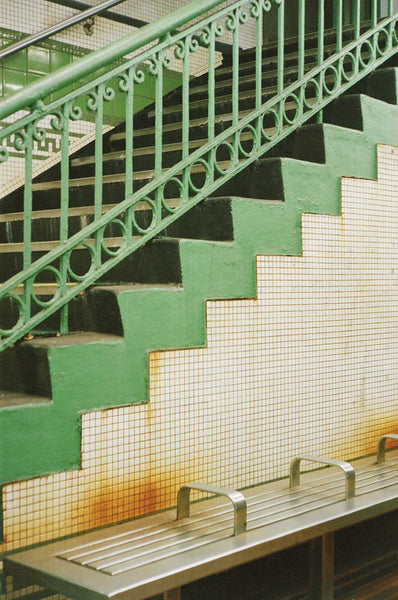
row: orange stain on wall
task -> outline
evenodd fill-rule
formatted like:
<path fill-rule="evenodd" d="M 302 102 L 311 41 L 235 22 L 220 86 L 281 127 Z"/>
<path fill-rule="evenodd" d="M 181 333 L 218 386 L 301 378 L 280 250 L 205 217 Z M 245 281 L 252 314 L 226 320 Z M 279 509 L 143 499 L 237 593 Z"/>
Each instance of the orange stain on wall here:
<path fill-rule="evenodd" d="M 175 473 L 163 473 L 139 480 L 124 480 L 116 478 L 109 478 L 100 486 L 96 486 L 94 492 L 89 493 L 82 510 L 88 511 L 89 516 L 90 528 L 100 527 L 169 508 L 176 504 L 176 497 L 179 486 L 186 481 L 181 474 L 177 478 Z"/>

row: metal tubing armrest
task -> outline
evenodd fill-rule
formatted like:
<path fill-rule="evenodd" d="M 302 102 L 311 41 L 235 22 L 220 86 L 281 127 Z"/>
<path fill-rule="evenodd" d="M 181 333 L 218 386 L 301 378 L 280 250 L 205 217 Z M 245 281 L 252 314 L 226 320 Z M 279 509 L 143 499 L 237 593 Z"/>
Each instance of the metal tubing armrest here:
<path fill-rule="evenodd" d="M 179 490 L 177 496 L 177 520 L 190 516 L 190 493 L 192 489 L 211 493 L 217 495 L 225 496 L 231 500 L 234 508 L 234 535 L 238 535 L 246 531 L 247 509 L 246 499 L 244 497 L 240 492 L 219 487 L 195 482 L 195 483 L 184 484 Z"/>
<path fill-rule="evenodd" d="M 385 448 L 387 439 L 397 440 L 398 442 L 398 435 L 396 434 L 385 434 L 379 438 L 377 446 L 377 463 L 380 464 L 385 462 Z"/>
<path fill-rule="evenodd" d="M 345 498 L 349 499 L 355 496 L 355 471 L 350 463 L 343 461 L 310 455 L 300 455 L 292 460 L 290 470 L 290 487 L 293 488 L 298 486 L 300 481 L 300 464 L 302 460 L 317 462 L 331 466 L 336 466 L 340 468 L 344 471 L 346 479 L 346 489 Z"/>

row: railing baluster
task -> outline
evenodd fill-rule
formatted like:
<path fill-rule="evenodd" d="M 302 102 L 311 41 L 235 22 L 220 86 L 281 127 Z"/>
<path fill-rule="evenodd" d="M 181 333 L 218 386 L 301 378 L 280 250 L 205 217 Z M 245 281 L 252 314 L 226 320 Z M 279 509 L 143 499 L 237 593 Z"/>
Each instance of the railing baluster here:
<path fill-rule="evenodd" d="M 95 161 L 94 194 L 94 220 L 96 221 L 101 218 L 102 211 L 103 177 L 103 142 L 102 138 L 103 118 L 103 104 L 104 98 L 105 86 L 102 82 L 96 89 L 95 124 Z M 101 230 L 98 230 L 95 235 L 94 248 L 94 257 L 95 265 L 98 269 L 101 264 L 101 238 L 102 234 Z"/>
<path fill-rule="evenodd" d="M 239 119 L 239 28 L 239 16 L 238 11 L 233 11 L 236 19 L 232 37 L 232 108 L 232 118 L 233 125 L 236 125 Z"/>
<path fill-rule="evenodd" d="M 63 244 L 67 241 L 68 237 L 69 187 L 69 104 L 66 104 L 64 108 L 63 120 L 61 130 L 61 161 L 60 165 L 61 185 L 60 208 L 60 243 Z M 59 285 L 61 294 L 65 295 L 67 288 L 67 257 L 65 254 L 60 260 L 59 273 L 60 271 L 60 280 Z M 68 304 L 65 304 L 60 311 L 60 332 L 65 334 L 68 330 Z"/>
<path fill-rule="evenodd" d="M 160 177 L 162 172 L 162 157 L 163 135 L 163 65 L 164 55 L 162 50 L 155 56 L 154 75 L 156 79 L 155 84 L 155 163 L 154 167 L 155 171 L 155 177 Z M 155 191 L 156 213 L 154 217 L 158 223 L 161 218 L 162 202 L 161 193 L 161 189 L 158 187 Z"/>
<path fill-rule="evenodd" d="M 305 47 L 305 0 L 299 0 L 299 8 L 298 31 L 298 79 L 301 80 L 304 75 Z"/>
<path fill-rule="evenodd" d="M 340 52 L 342 48 L 342 39 L 343 17 L 343 0 L 335 0 L 336 4 L 336 52 Z"/>
<path fill-rule="evenodd" d="M 301 81 L 304 76 L 305 58 L 305 0 L 299 0 L 298 8 L 299 12 L 298 17 L 298 81 Z M 300 85 L 298 96 L 299 100 L 299 105 L 298 109 L 300 112 L 300 116 L 303 112 L 304 108 L 304 103 L 305 87 Z"/>
<path fill-rule="evenodd" d="M 263 11 L 260 5 L 260 7 L 256 23 L 256 41 L 255 70 L 256 86 L 255 109 L 259 112 L 262 102 L 262 71 L 263 67 L 262 63 L 263 43 Z M 258 144 L 261 136 L 261 118 L 256 118 L 256 129 Z M 254 139 L 252 144 L 255 144 Z"/>
<path fill-rule="evenodd" d="M 371 19 L 372 27 L 376 27 L 378 18 L 378 0 L 371 0 Z"/>
<path fill-rule="evenodd" d="M 361 11 L 361 0 L 352 0 L 353 2 L 353 13 L 354 35 L 354 39 L 356 40 L 359 38 L 360 34 Z"/>
<path fill-rule="evenodd" d="M 134 143 L 133 134 L 134 120 L 133 116 L 134 112 L 134 69 L 130 68 L 126 75 L 126 83 L 127 88 L 125 100 L 125 129 L 126 133 L 125 152 L 125 174 L 126 178 L 125 183 L 125 197 L 127 198 L 133 194 L 133 161 Z"/>
<path fill-rule="evenodd" d="M 282 93 L 284 86 L 284 11 L 285 9 L 284 0 L 283 0 L 277 5 L 278 15 L 277 17 L 278 21 L 278 59 L 277 63 L 278 67 L 277 80 L 277 90 L 278 94 Z"/>
<path fill-rule="evenodd" d="M 232 125 L 237 125 L 239 118 L 240 102 L 239 95 L 239 33 L 240 29 L 239 20 L 239 15 L 238 10 L 234 12 L 236 19 L 232 37 Z M 234 161 L 238 154 L 238 141 L 239 143 L 238 134 L 233 137 L 233 149 Z"/>
<path fill-rule="evenodd" d="M 260 109 L 262 102 L 262 59 L 263 37 L 263 11 L 260 6 L 258 16 L 256 22 L 256 45 L 255 64 L 256 74 L 255 72 L 256 80 L 256 98 L 255 103 L 256 111 Z"/>
<path fill-rule="evenodd" d="M 215 28 L 214 23 L 211 24 L 209 35 L 210 33 L 210 41 L 208 49 L 208 140 L 209 142 L 213 141 L 215 132 L 214 126 L 215 108 Z"/>
<path fill-rule="evenodd" d="M 284 31 L 285 5 L 284 0 L 282 0 L 277 6 L 278 13 L 277 14 L 278 45 L 277 62 L 277 91 L 278 95 L 283 93 L 284 85 Z M 283 101 L 279 101 L 278 106 L 278 113 L 280 122 L 283 128 L 284 117 L 283 115 L 284 105 Z"/>
<path fill-rule="evenodd" d="M 31 239 L 32 209 L 32 171 L 33 149 L 33 123 L 31 123 L 26 127 L 25 152 L 25 174 L 24 197 L 24 228 L 23 235 L 24 239 L 23 260 L 23 268 L 25 269 L 29 267 L 32 261 Z"/>
<path fill-rule="evenodd" d="M 103 105 L 105 85 L 104 84 L 100 84 L 97 89 L 96 107 L 95 114 L 95 178 L 94 201 L 94 219 L 96 220 L 100 218 L 102 213 L 102 196 L 103 174 L 103 142 L 102 138 L 103 118 Z"/>
<path fill-rule="evenodd" d="M 318 36 L 317 59 L 317 63 L 319 67 L 323 64 L 324 58 L 324 41 L 325 19 L 325 0 L 318 0 Z M 323 93 L 322 78 L 322 74 L 319 78 L 320 98 L 320 102 L 322 101 Z M 321 109 L 317 114 L 317 122 L 322 124 L 323 120 L 323 112 Z"/>
<path fill-rule="evenodd" d="M 25 155 L 25 175 L 24 198 L 24 204 L 23 249 L 23 269 L 25 270 L 31 265 L 32 261 L 32 207 L 33 203 L 32 190 L 32 172 L 33 150 L 33 132 L 34 124 L 30 123 L 26 128 L 26 137 L 23 143 Z M 31 301 L 33 286 L 33 278 L 29 278 L 25 283 L 24 288 L 24 315 L 26 321 L 31 317 Z"/>
<path fill-rule="evenodd" d="M 388 26 L 389 35 L 387 43 L 388 47 L 388 49 L 391 49 L 392 41 L 394 33 L 394 24 L 395 23 L 391 22 Z M 389 0 L 388 5 L 388 17 L 391 17 L 394 13 L 394 0 Z"/>
<path fill-rule="evenodd" d="M 192 41 L 192 36 L 186 36 L 183 59 L 182 86 L 182 159 L 183 161 L 187 159 L 189 155 L 189 130 L 190 112 L 189 99 L 190 89 L 189 85 L 190 79 L 190 52 Z M 187 201 L 189 194 L 189 186 L 188 182 L 189 178 L 189 169 L 183 169 L 182 180 L 181 202 L 184 203 Z"/>
<path fill-rule="evenodd" d="M 208 49 L 208 142 L 213 142 L 215 135 L 215 125 L 214 121 L 215 117 L 215 30 L 217 26 L 217 22 L 213 22 L 210 27 L 209 30 L 210 37 Z M 208 156 L 208 163 L 210 167 L 210 172 L 211 174 L 209 182 L 214 180 L 214 165 L 216 160 L 215 151 L 211 150 Z"/>

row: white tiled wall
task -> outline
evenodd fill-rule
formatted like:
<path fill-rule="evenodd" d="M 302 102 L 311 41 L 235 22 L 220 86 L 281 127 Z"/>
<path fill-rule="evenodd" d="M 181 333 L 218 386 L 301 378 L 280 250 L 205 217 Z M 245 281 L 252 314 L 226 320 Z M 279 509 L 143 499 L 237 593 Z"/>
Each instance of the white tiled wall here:
<path fill-rule="evenodd" d="M 287 475 L 290 458 L 303 451 L 346 459 L 374 452 L 379 435 L 398 430 L 398 376 L 398 148 L 379 146 L 379 181 L 342 179 L 342 216 L 303 214 L 303 256 L 257 256 L 258 297 L 254 300 L 208 301 L 207 306 L 207 348 L 153 352 L 150 356 L 150 404 L 96 412 L 82 416 L 82 469 L 3 487 L 5 551 L 152 511 L 174 503 L 177 486 L 192 479 L 239 488 Z"/>

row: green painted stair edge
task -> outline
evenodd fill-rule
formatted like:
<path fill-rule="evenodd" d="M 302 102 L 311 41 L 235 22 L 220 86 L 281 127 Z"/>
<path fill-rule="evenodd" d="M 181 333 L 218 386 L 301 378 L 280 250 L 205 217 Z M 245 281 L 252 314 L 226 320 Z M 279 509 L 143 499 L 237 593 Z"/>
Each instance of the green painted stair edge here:
<path fill-rule="evenodd" d="M 148 288 L 120 292 L 118 298 L 125 334 L 124 338 L 113 338 L 108 342 L 53 347 L 48 351 L 53 401 L 47 404 L 4 408 L 0 412 L 1 447 L 0 482 L 5 483 L 80 467 L 81 449 L 80 415 L 85 412 L 148 401 L 148 354 L 149 350 L 204 346 L 206 341 L 205 301 L 211 299 L 252 298 L 256 296 L 255 254 L 301 255 L 301 214 L 305 212 L 336 215 L 340 213 L 340 176 L 376 179 L 376 143 L 398 145 L 398 107 L 360 95 L 359 102 L 363 117 L 364 132 L 328 125 L 323 126 L 326 162 L 322 164 L 289 158 L 261 160 L 253 168 L 253 173 L 262 171 L 260 181 L 265 182 L 267 170 L 279 171 L 284 202 L 231 198 L 231 205 L 234 227 L 234 242 L 213 242 L 198 240 L 181 240 L 180 248 L 184 288 Z"/>

